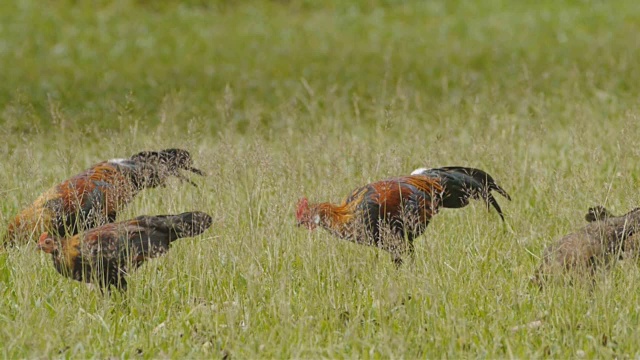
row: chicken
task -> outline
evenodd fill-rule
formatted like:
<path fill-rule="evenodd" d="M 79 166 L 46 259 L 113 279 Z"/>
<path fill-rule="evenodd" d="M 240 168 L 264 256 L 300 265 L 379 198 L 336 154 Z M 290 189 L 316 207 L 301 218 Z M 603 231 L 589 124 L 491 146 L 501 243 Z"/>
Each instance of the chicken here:
<path fill-rule="evenodd" d="M 544 249 L 542 263 L 531 280 L 540 287 L 550 274 L 555 274 L 567 272 L 581 274 L 581 273 L 592 274 L 598 266 L 607 265 L 612 261 L 631 256 L 637 256 L 637 252 L 640 241 L 640 208 L 636 208 L 621 216 L 614 216 L 605 207 L 597 206 L 589 209 L 584 218 L 590 223 L 577 231 L 566 235 Z"/>
<path fill-rule="evenodd" d="M 618 216 L 613 215 L 609 210 L 602 206 L 599 205 L 594 207 L 590 208 L 585 216 L 585 220 L 588 222 L 593 222 L 605 220 L 609 218 L 613 218 Z M 626 215 L 640 209 L 640 208 L 636 208 L 624 215 Z"/>
<path fill-rule="evenodd" d="M 113 159 L 96 164 L 89 169 L 49 189 L 23 210 L 10 222 L 2 244 L 26 242 L 35 234 L 45 231 L 57 236 L 73 235 L 84 229 L 89 229 L 106 223 L 115 221 L 117 213 L 123 209 L 141 190 L 165 185 L 167 178 L 175 176 L 196 186 L 178 170 L 187 170 L 202 176 L 203 172 L 193 167 L 191 157 L 187 151 L 179 149 L 168 149 L 160 151 L 147 151 L 138 153 L 127 159 Z"/>
<path fill-rule="evenodd" d="M 395 263 L 401 264 L 405 255 L 413 253 L 413 240 L 424 232 L 432 218 L 440 208 L 460 208 L 466 206 L 470 199 L 480 199 L 494 207 L 504 221 L 502 210 L 491 193 L 493 189 L 510 201 L 510 196 L 485 172 L 477 169 L 458 167 L 444 167 L 433 169 L 417 169 L 410 175 L 375 182 L 356 189 L 339 205 L 328 203 L 309 204 L 308 198 L 301 198 L 298 203 L 296 213 L 297 225 L 306 227 L 311 231 L 319 225 L 340 238 L 360 244 L 375 246 L 390 252 Z"/>
<path fill-rule="evenodd" d="M 181 238 L 199 235 L 211 226 L 213 220 L 208 214 L 201 212 L 187 212 L 176 215 L 140 216 L 133 219 L 104 225 L 70 237 L 61 237 L 53 236 L 45 232 L 41 235 L 37 245 L 40 250 L 52 255 L 54 265 L 57 271 L 64 276 L 80 281 L 99 285 L 101 289 L 109 289 L 110 284 L 119 289 L 126 289 L 127 283 L 125 275 L 138 267 L 146 260 L 164 255 L 169 249 L 173 241 Z"/>

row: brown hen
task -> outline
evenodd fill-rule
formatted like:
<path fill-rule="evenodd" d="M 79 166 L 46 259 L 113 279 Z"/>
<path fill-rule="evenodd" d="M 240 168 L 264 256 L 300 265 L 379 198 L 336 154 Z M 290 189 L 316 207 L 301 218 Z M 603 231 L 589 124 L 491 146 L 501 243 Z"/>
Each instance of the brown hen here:
<path fill-rule="evenodd" d="M 55 268 L 61 274 L 79 281 L 97 284 L 104 289 L 112 285 L 119 289 L 126 289 L 127 283 L 125 276 L 148 259 L 164 255 L 169 249 L 173 241 L 181 238 L 199 235 L 211 226 L 213 220 L 208 214 L 201 212 L 188 212 L 176 215 L 140 216 L 130 220 L 107 224 L 70 237 L 58 237 L 43 233 L 38 242 L 39 249 L 52 255 Z"/>
<path fill-rule="evenodd" d="M 572 233 L 566 235 L 552 243 L 544 249 L 542 262 L 532 279 L 535 284 L 542 286 L 544 282 L 550 275 L 567 273 L 591 275 L 600 266 L 606 266 L 616 260 L 632 256 L 636 256 L 640 245 L 640 208 L 636 208 L 621 216 L 616 216 L 602 206 L 597 206 L 589 209 L 585 217 L 589 224 Z"/>

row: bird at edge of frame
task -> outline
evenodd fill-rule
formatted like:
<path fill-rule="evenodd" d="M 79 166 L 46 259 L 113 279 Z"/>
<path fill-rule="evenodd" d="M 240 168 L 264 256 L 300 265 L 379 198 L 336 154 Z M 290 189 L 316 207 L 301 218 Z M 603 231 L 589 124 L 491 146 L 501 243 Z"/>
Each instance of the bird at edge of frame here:
<path fill-rule="evenodd" d="M 212 217 L 204 212 L 186 212 L 181 214 L 173 215 L 139 216 L 133 219 L 104 225 L 70 237 L 53 236 L 45 232 L 41 235 L 37 244 L 38 249 L 52 255 L 54 267 L 62 275 L 78 281 L 98 285 L 103 292 L 113 286 L 119 290 L 126 290 L 127 286 L 126 275 L 140 266 L 147 260 L 161 256 L 168 252 L 173 242 L 178 239 L 200 235 L 212 225 Z"/>
<path fill-rule="evenodd" d="M 472 168 L 452 166 L 431 169 L 421 168 L 414 170 L 411 175 L 392 178 L 371 183 L 356 189 L 338 205 L 327 202 L 310 203 L 306 197 L 301 198 L 297 204 L 296 215 L 297 225 L 312 230 L 320 226 L 339 238 L 360 244 L 377 247 L 389 252 L 396 265 L 400 265 L 405 257 L 414 251 L 413 240 L 424 232 L 432 218 L 442 208 L 462 208 L 469 204 L 470 199 L 483 200 L 489 209 L 493 207 L 504 222 L 504 215 L 491 191 L 495 191 L 510 201 L 511 199 L 507 192 L 497 184 L 493 178 L 484 171 Z"/>
<path fill-rule="evenodd" d="M 31 204 L 19 212 L 9 223 L 2 242 L 3 246 L 26 243 L 42 232 L 46 232 L 58 236 L 74 235 L 81 231 L 115 221 L 118 213 L 141 191 L 148 188 L 165 187 L 168 177 L 176 177 L 195 186 L 197 185 L 179 171 L 185 170 L 204 177 L 204 172 L 194 167 L 189 151 L 179 149 L 167 149 L 158 151 L 144 151 L 125 159 L 113 159 L 95 164 L 87 170 L 56 185 L 42 194 Z"/>
<path fill-rule="evenodd" d="M 606 207 L 598 205 L 588 209 L 585 219 L 588 224 L 562 237 L 547 245 L 543 251 L 541 263 L 530 280 L 532 284 L 540 288 L 544 287 L 546 283 L 554 278 L 574 280 L 575 276 L 592 279 L 598 269 L 607 269 L 618 260 L 623 260 L 628 258 L 637 259 L 640 253 L 640 208 L 635 208 L 622 215 L 614 215 Z"/>

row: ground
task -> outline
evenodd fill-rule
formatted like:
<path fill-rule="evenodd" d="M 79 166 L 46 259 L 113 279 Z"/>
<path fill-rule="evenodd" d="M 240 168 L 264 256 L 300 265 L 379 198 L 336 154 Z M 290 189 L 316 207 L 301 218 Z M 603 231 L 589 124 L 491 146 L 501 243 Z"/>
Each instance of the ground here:
<path fill-rule="evenodd" d="M 587 208 L 600 203 L 619 214 L 639 205 L 640 115 L 640 2 L 630 0 L 513 2 L 507 0 L 463 1 L 185 1 L 59 1 L 13 0 L 0 3 L 0 157 L 0 225 L 49 187 L 101 160 L 128 156 L 142 150 L 181 147 L 192 152 L 196 165 L 208 173 L 195 188 L 173 180 L 167 188 L 145 191 L 119 217 L 201 210 L 213 215 L 214 226 L 201 236 L 180 240 L 166 256 L 147 263 L 131 277 L 127 293 L 108 296 L 56 274 L 49 257 L 28 245 L 0 253 L 0 353 L 4 358 L 73 357 L 388 358 L 639 357 L 640 271 L 636 263 L 625 261 L 596 276 L 595 283 L 553 283 L 541 290 L 528 284 L 546 244 L 583 224 Z M 486 170 L 512 195 L 514 201 L 498 200 L 506 214 L 506 224 L 479 202 L 463 209 L 443 210 L 416 243 L 415 260 L 396 269 L 386 253 L 338 240 L 322 230 L 312 232 L 295 227 L 294 208 L 299 197 L 336 202 L 360 185 L 425 167 L 468 165 Z"/>

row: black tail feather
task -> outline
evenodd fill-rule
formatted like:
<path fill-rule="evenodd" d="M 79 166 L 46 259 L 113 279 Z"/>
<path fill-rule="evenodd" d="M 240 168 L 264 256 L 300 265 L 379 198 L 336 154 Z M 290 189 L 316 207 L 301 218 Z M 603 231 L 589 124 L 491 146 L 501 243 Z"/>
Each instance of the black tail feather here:
<path fill-rule="evenodd" d="M 188 151 L 181 149 L 167 149 L 158 151 L 144 151 L 133 155 L 130 159 L 133 170 L 130 174 L 136 187 L 140 189 L 147 188 L 152 188 L 160 186 L 165 186 L 166 181 L 171 175 L 196 187 L 198 186 L 179 171 L 186 170 L 201 176 L 206 174 L 193 166 L 191 156 Z"/>
<path fill-rule="evenodd" d="M 498 213 L 502 220 L 504 221 L 504 216 L 501 208 L 495 198 L 489 193 L 487 193 L 486 198 L 485 198 L 487 202 L 487 207 L 489 210 L 489 204 L 494 207 L 494 208 Z M 510 197 L 506 199 L 510 200 Z"/>
<path fill-rule="evenodd" d="M 488 209 L 492 206 L 496 211 L 504 222 L 504 215 L 498 203 L 491 193 L 491 191 L 496 191 L 508 200 L 511 200 L 510 195 L 501 187 L 496 182 L 489 174 L 482 170 L 473 168 L 454 166 L 444 167 L 424 170 L 419 173 L 428 176 L 432 176 L 440 178 L 444 187 L 443 202 L 443 206 L 447 208 L 458 208 L 466 206 L 471 198 L 485 201 Z"/>
<path fill-rule="evenodd" d="M 141 222 L 147 224 L 160 231 L 171 233 L 171 241 L 187 237 L 191 237 L 199 235 L 208 229 L 212 224 L 212 217 L 204 212 L 195 211 L 197 212 L 187 212 L 175 215 L 140 216 L 135 219 Z"/>
<path fill-rule="evenodd" d="M 157 163 L 165 165 L 171 173 L 176 173 L 180 169 L 189 171 L 199 175 L 204 176 L 204 172 L 194 167 L 193 166 L 193 162 L 190 154 L 188 151 L 181 149 L 174 148 L 170 149 L 166 149 L 158 151 L 144 151 L 132 156 L 131 159 L 135 161 L 140 161 L 148 163 Z"/>
<path fill-rule="evenodd" d="M 470 176 L 474 179 L 482 184 L 486 190 L 487 193 L 494 190 L 510 201 L 511 199 L 510 195 L 501 187 L 497 184 L 493 177 L 486 172 L 482 170 L 475 168 L 473 168 L 452 166 L 450 167 L 443 167 L 439 169 L 449 172 L 453 172 L 465 174 Z"/>
<path fill-rule="evenodd" d="M 195 187 L 198 187 L 196 183 L 195 183 L 185 176 L 179 173 L 175 175 L 178 176 L 176 177 L 182 181 L 186 182 Z"/>
<path fill-rule="evenodd" d="M 178 238 L 189 237 L 200 235 L 212 225 L 212 217 L 204 212 L 187 212 L 175 216 L 171 218 L 171 224 Z"/>
<path fill-rule="evenodd" d="M 201 176 L 205 176 L 205 173 L 202 171 L 196 168 L 189 166 L 190 167 L 185 167 L 184 169 L 194 173 Z"/>

